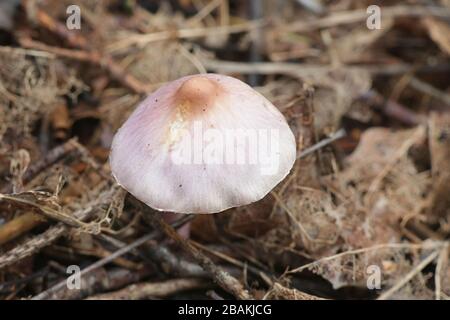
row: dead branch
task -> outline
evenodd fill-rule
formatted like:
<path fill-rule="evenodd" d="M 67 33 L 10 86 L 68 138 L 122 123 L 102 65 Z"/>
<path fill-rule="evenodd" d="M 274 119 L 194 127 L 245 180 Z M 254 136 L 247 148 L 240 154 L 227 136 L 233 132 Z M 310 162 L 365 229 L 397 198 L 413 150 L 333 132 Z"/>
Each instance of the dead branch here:
<path fill-rule="evenodd" d="M 149 241 L 147 245 L 149 249 L 147 253 L 152 260 L 153 261 L 157 262 L 162 269 L 164 273 L 184 277 L 207 277 L 208 275 L 199 265 L 186 260 L 182 256 L 173 254 L 170 249 L 165 245 L 161 243 L 154 241 Z"/>
<path fill-rule="evenodd" d="M 225 74 L 239 73 L 246 74 L 260 74 L 271 75 L 282 74 L 297 78 L 306 78 L 319 75 L 323 75 L 337 68 L 331 65 L 320 65 L 293 63 L 289 62 L 284 63 L 278 62 L 258 62 L 252 63 L 228 61 L 199 57 L 199 59 L 206 69 Z M 432 66 L 425 66 L 417 67 L 401 63 L 394 64 L 379 64 L 357 65 L 347 65 L 344 67 L 346 71 L 357 71 L 368 72 L 372 75 L 392 75 L 401 74 L 413 71 L 420 72 L 443 72 L 449 70 L 450 66 L 447 64 Z"/>
<path fill-rule="evenodd" d="M 0 246 L 12 240 L 29 231 L 44 221 L 46 220 L 39 215 L 31 212 L 27 212 L 15 218 L 0 226 Z"/>
<path fill-rule="evenodd" d="M 435 250 L 424 259 L 414 268 L 392 287 L 386 291 L 378 297 L 378 300 L 385 300 L 392 296 L 392 294 L 393 294 L 411 280 L 414 276 L 420 272 L 430 263 L 439 256 L 441 250 Z"/>
<path fill-rule="evenodd" d="M 153 239 L 159 235 L 159 231 L 154 231 L 143 236 L 129 244 L 124 246 L 110 255 L 101 259 L 96 262 L 85 268 L 80 272 L 80 276 L 83 276 L 105 265 L 149 241 Z M 50 299 L 59 291 L 67 285 L 65 279 L 47 290 L 34 297 L 33 296 L 33 300 L 37 300 Z M 185 220 L 178 221 L 174 222 L 174 226 L 179 227 L 187 221 Z"/>
<path fill-rule="evenodd" d="M 92 296 L 87 299 L 90 300 L 121 300 L 125 299 L 130 300 L 136 300 L 150 298 L 163 298 L 184 291 L 207 288 L 212 285 L 203 279 L 193 278 L 182 278 L 180 279 L 174 279 L 161 282 L 149 283 L 141 283 L 133 284 L 123 289 L 113 292 Z"/>
<path fill-rule="evenodd" d="M 333 12 L 325 17 L 308 21 L 300 21 L 283 28 L 284 29 L 291 32 L 304 32 L 319 29 L 332 27 L 344 24 L 349 24 L 367 20 L 367 14 L 366 9 L 358 9 L 351 11 Z M 425 16 L 434 16 L 444 18 L 450 17 L 450 11 L 447 7 L 433 6 L 394 6 L 388 7 L 384 6 L 382 10 L 383 14 L 383 19 L 387 19 L 404 16 L 416 17 Z"/>
<path fill-rule="evenodd" d="M 89 296 L 102 292 L 116 290 L 132 283 L 140 281 L 152 273 L 152 269 L 146 268 L 132 271 L 119 268 L 108 271 L 104 268 L 100 268 L 81 278 L 80 290 L 67 289 L 67 286 L 61 290 L 55 293 L 55 295 L 51 298 L 58 300 L 64 299 L 67 300 L 83 299 Z"/>
<path fill-rule="evenodd" d="M 368 102 L 376 107 L 389 116 L 406 124 L 411 125 L 415 125 L 422 124 L 426 123 L 426 117 L 418 114 L 397 102 L 390 100 L 386 100 L 378 93 L 373 90 L 370 90 L 362 96 L 363 99 L 367 99 Z"/>
<path fill-rule="evenodd" d="M 176 241 L 176 243 L 188 253 L 208 272 L 209 272 L 218 285 L 228 292 L 235 296 L 236 298 L 246 300 L 253 299 L 252 295 L 248 292 L 238 280 L 213 263 L 211 259 L 207 257 L 191 244 L 188 240 L 184 240 L 174 229 L 165 222 L 157 212 L 148 212 L 151 210 L 147 210 L 148 216 L 151 220 L 155 228 L 164 232 L 167 236 Z"/>
<path fill-rule="evenodd" d="M 37 252 L 44 247 L 50 244 L 57 239 L 65 234 L 69 230 L 68 226 L 62 223 L 58 223 L 58 224 L 50 228 L 44 232 L 6 252 L 0 256 L 0 269 L 15 263 Z M 98 205 L 111 197 L 116 190 L 112 188 L 101 195 L 96 199 L 86 204 L 85 208 L 76 211 L 71 215 L 76 219 L 83 221 L 93 214 Z"/>
<path fill-rule="evenodd" d="M 54 19 L 44 11 L 37 8 L 35 17 L 38 24 L 52 32 L 58 35 L 62 38 L 66 40 L 71 46 L 81 48 L 86 48 L 89 46 L 89 42 L 85 38 L 78 34 L 70 31 L 65 25 L 59 22 Z"/>
<path fill-rule="evenodd" d="M 324 139 L 313 145 L 303 150 L 298 154 L 297 159 L 302 158 L 322 148 L 331 143 L 344 137 L 345 137 L 346 133 L 344 129 L 340 129 L 334 133 L 329 137 Z"/>
<path fill-rule="evenodd" d="M 131 90 L 139 94 L 147 93 L 155 88 L 152 86 L 147 86 L 142 83 L 114 61 L 112 58 L 97 51 L 78 50 L 68 49 L 50 46 L 40 42 L 29 39 L 30 38 L 19 37 L 19 42 L 23 47 L 31 49 L 40 50 L 45 52 L 54 54 L 61 57 L 81 61 L 95 65 L 108 72 L 112 78 Z"/>
<path fill-rule="evenodd" d="M 296 289 L 287 288 L 278 283 L 275 283 L 271 289 L 266 294 L 264 299 L 285 300 L 325 300 L 325 299 L 312 295 L 302 292 Z"/>

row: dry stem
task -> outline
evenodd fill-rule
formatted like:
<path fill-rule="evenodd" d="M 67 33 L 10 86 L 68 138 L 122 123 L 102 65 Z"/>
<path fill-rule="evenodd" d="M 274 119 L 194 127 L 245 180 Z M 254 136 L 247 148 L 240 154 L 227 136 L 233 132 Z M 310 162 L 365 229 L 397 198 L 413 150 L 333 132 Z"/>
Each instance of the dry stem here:
<path fill-rule="evenodd" d="M 149 212 L 148 216 L 149 216 L 155 228 L 159 229 L 165 233 L 168 236 L 174 240 L 200 264 L 206 271 L 210 273 L 219 286 L 236 297 L 236 298 L 246 300 L 253 299 L 252 295 L 248 292 L 238 280 L 222 269 L 213 263 L 211 259 L 207 257 L 191 244 L 188 240 L 184 240 L 177 232 L 162 219 L 159 213 L 153 212 Z"/>

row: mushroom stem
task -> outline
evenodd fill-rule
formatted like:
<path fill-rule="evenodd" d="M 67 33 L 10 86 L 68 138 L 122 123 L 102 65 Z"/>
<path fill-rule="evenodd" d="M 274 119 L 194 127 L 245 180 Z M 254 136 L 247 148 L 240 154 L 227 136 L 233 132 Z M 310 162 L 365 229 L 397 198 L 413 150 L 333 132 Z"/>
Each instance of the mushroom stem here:
<path fill-rule="evenodd" d="M 177 221 L 181 220 L 182 218 L 186 216 L 185 214 L 181 214 L 168 212 L 165 212 L 162 217 L 164 221 L 168 224 L 172 224 Z M 184 239 L 189 239 L 190 235 L 191 226 L 191 222 L 189 221 L 181 226 L 176 232 Z"/>

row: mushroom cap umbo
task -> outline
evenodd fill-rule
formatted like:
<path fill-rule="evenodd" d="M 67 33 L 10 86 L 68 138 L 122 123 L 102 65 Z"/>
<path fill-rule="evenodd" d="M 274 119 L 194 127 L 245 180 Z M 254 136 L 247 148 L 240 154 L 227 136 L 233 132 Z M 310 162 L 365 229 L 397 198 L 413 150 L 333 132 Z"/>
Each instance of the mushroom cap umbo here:
<path fill-rule="evenodd" d="M 215 74 L 202 74 L 184 77 L 162 86 L 142 102 L 118 131 L 113 139 L 110 161 L 112 173 L 119 184 L 144 203 L 157 210 L 179 213 L 216 213 L 227 209 L 252 203 L 262 198 L 284 179 L 291 169 L 296 158 L 296 145 L 294 136 L 282 114 L 267 99 L 243 82 L 232 77 Z"/>

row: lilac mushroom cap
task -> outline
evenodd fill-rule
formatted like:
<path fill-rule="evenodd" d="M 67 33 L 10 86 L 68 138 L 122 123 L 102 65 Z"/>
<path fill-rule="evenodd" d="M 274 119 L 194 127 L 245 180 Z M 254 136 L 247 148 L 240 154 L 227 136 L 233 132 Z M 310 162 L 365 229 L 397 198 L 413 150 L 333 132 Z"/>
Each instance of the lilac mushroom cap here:
<path fill-rule="evenodd" d="M 202 74 L 183 77 L 163 86 L 147 97 L 136 109 L 118 131 L 113 139 L 110 161 L 112 173 L 118 183 L 138 199 L 157 210 L 178 213 L 216 213 L 230 208 L 249 204 L 262 198 L 287 176 L 296 160 L 296 144 L 294 136 L 282 114 L 267 99 L 243 82 L 232 77 L 216 74 Z"/>

